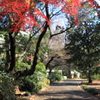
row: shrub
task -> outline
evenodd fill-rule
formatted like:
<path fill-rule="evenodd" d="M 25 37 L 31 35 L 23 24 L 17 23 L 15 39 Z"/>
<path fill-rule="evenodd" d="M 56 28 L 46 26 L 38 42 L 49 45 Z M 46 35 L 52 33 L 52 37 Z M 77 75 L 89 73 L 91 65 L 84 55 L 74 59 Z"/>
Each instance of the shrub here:
<path fill-rule="evenodd" d="M 41 72 L 45 74 L 46 77 L 47 71 L 45 65 L 43 63 L 39 62 L 36 67 L 36 71 L 39 72 Z"/>
<path fill-rule="evenodd" d="M 82 85 L 83 90 L 84 89 L 90 93 L 94 95 L 98 95 L 100 93 L 97 91 L 93 88 L 89 87 L 85 85 Z"/>
<path fill-rule="evenodd" d="M 47 78 L 47 75 L 41 72 L 35 72 L 35 74 L 33 76 L 33 82 L 35 86 L 35 90 L 34 88 L 35 92 L 37 92 L 41 89 L 48 86 L 50 82 Z"/>
<path fill-rule="evenodd" d="M 3 59 L 1 60 L 0 58 L 0 71 L 4 71 L 7 70 L 7 67 L 5 67 L 5 59 Z"/>
<path fill-rule="evenodd" d="M 22 78 L 20 82 L 19 88 L 22 92 L 23 91 L 33 92 L 33 88 L 35 87 L 33 83 L 34 82 L 31 82 L 30 78 Z"/>
<path fill-rule="evenodd" d="M 4 72 L 0 72 L 0 93 L 3 97 L 3 100 L 16 100 L 15 93 L 14 82 L 14 78 Z M 0 100 L 2 100 L 1 98 Z"/>
<path fill-rule="evenodd" d="M 21 58 L 19 58 L 16 64 L 16 68 L 15 69 L 16 71 L 20 71 L 24 69 L 29 69 L 30 67 L 31 66 L 27 63 L 23 62 L 23 59 Z"/>
<path fill-rule="evenodd" d="M 96 74 L 94 75 L 93 76 L 94 81 L 95 80 L 99 80 L 100 78 L 100 74 Z"/>
<path fill-rule="evenodd" d="M 22 84 L 20 87 L 21 90 L 25 89 L 24 90 L 32 93 L 36 93 L 41 89 L 48 86 L 50 83 L 49 79 L 47 79 L 47 77 L 46 72 L 47 74 L 45 67 L 43 63 L 38 63 L 36 67 L 36 70 L 33 75 L 29 76 L 26 77 L 21 80 L 21 84 Z"/>
<path fill-rule="evenodd" d="M 81 75 L 80 77 L 84 79 L 88 78 L 87 77 L 87 75 Z"/>
<path fill-rule="evenodd" d="M 48 78 L 50 81 L 50 83 L 52 83 L 56 81 L 61 81 L 63 78 L 63 76 L 61 72 L 57 71 L 54 71 L 56 72 L 52 72 L 49 76 Z"/>

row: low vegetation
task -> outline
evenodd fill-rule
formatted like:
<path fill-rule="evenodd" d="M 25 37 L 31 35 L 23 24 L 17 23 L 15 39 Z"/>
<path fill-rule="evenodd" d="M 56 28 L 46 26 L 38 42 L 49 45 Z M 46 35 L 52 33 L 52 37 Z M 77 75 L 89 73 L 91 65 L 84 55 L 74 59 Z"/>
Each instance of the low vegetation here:
<path fill-rule="evenodd" d="M 4 72 L 1 72 L 0 70 L 0 100 L 16 100 L 15 93 L 15 89 L 14 84 L 15 86 L 14 78 L 10 75 L 9 75 Z"/>
<path fill-rule="evenodd" d="M 83 89 L 90 93 L 94 95 L 96 95 L 100 94 L 100 92 L 99 92 L 95 89 L 91 87 L 85 85 L 81 85 Z"/>
<path fill-rule="evenodd" d="M 50 83 L 52 83 L 56 81 L 60 81 L 63 80 L 64 77 L 63 76 L 61 72 L 57 71 L 53 72 L 48 76 L 48 78 L 50 81 Z"/>
<path fill-rule="evenodd" d="M 35 94 L 36 93 L 43 88 L 49 86 L 50 82 L 48 78 L 47 77 L 47 72 L 43 63 L 42 64 L 41 62 L 37 64 L 35 73 L 33 75 L 21 78 L 19 81 L 20 81 L 20 90 L 22 91 L 26 91 L 27 93 L 26 95 Z M 27 92 L 31 92 L 29 93 Z"/>

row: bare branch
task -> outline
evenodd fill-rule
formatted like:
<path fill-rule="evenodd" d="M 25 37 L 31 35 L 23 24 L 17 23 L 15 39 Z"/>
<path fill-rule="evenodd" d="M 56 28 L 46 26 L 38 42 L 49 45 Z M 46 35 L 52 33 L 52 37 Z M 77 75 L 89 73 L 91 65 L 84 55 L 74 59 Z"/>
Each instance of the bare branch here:
<path fill-rule="evenodd" d="M 46 69 L 47 69 L 49 65 L 53 60 L 56 56 L 55 56 L 51 57 L 51 58 L 46 65 Z"/>
<path fill-rule="evenodd" d="M 61 34 L 67 31 L 71 28 L 72 28 L 73 24 L 71 24 L 69 28 L 66 28 L 66 29 L 59 32 L 51 35 L 50 38 L 50 39 L 54 36 Z"/>

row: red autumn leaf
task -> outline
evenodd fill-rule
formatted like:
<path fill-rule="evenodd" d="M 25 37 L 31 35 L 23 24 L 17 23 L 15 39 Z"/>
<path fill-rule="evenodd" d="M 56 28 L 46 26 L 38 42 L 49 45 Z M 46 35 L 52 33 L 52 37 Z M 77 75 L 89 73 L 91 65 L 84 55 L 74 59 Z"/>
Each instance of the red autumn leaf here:
<path fill-rule="evenodd" d="M 25 30 L 26 27 L 26 29 L 29 28 L 31 30 L 33 26 L 37 26 L 39 27 L 38 23 L 36 22 L 35 17 L 40 17 L 46 19 L 44 20 L 48 22 L 49 25 L 50 23 L 50 21 L 48 19 L 39 9 L 35 8 L 35 2 L 32 2 L 32 0 L 0 0 L 0 11 L 1 9 L 0 15 L 4 15 L 9 14 L 12 21 L 11 29 L 9 30 L 14 31 L 20 31 L 21 29 Z M 57 7 L 62 7 L 62 11 L 71 15 L 72 17 L 72 14 L 75 18 L 75 24 L 78 20 L 77 16 L 79 7 L 81 7 L 80 2 L 80 0 L 45 0 L 41 0 L 41 1 L 46 3 L 47 4 L 51 4 Z M 93 8 L 94 7 L 100 8 L 100 7 L 95 0 L 87 0 Z M 84 2 L 84 0 L 81 0 L 82 1 Z M 100 15 L 99 12 L 98 15 Z M 30 15 L 29 13 L 30 11 Z M 63 6 L 64 5 L 66 6 Z"/>
<path fill-rule="evenodd" d="M 33 56 L 29 56 L 29 57 L 26 58 L 28 59 L 33 59 L 34 57 Z"/>

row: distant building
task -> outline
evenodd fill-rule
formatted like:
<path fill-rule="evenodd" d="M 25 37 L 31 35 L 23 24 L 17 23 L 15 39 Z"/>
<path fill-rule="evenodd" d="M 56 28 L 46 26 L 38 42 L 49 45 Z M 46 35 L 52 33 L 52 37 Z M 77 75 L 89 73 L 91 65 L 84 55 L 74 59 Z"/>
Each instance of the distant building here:
<path fill-rule="evenodd" d="M 71 71 L 71 76 L 72 80 L 74 78 L 80 78 L 80 75 L 82 75 L 78 72 L 74 70 L 75 71 Z"/>

